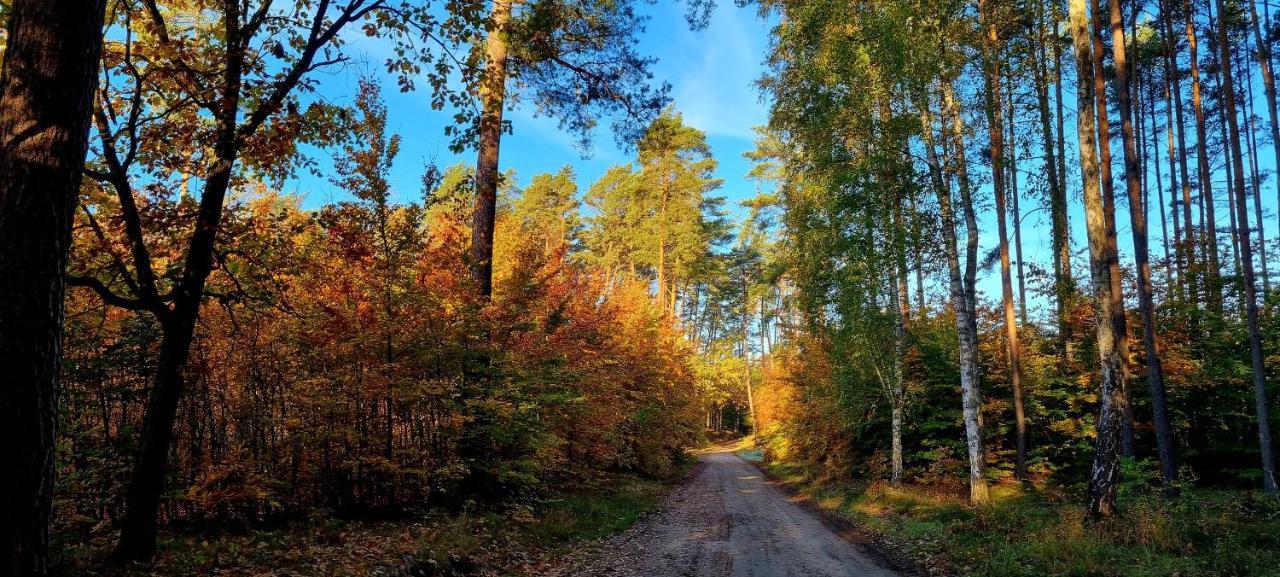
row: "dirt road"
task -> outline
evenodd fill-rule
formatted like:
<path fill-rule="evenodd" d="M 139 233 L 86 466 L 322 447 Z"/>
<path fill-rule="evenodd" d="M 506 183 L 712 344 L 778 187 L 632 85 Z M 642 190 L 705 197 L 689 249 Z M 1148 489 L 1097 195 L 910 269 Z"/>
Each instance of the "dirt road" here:
<path fill-rule="evenodd" d="M 818 518 L 794 502 L 760 474 L 760 470 L 728 451 L 703 454 L 703 465 L 691 480 L 674 492 L 658 511 L 604 545 L 601 555 L 574 574 L 578 577 L 879 577 L 897 574 L 880 566 L 857 547 L 842 539 Z"/>

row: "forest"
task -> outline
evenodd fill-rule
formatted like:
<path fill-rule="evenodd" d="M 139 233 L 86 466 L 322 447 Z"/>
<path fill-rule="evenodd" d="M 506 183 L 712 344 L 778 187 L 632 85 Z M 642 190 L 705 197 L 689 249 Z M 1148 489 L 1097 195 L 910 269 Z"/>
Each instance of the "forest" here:
<path fill-rule="evenodd" d="M 1272 56 L 1280 37 L 1265 0 L 651 0 L 0 0 L 0 13 L 0 461 L 0 577 L 58 575 L 697 575 L 1280 575 L 1280 502 L 1274 438 L 1280 355 L 1280 119 Z M 673 27 L 713 45 L 718 20 L 741 13 L 761 30 L 758 74 L 725 109 L 759 100 L 766 116 L 736 155 L 653 54 Z M 610 160 L 559 163 L 526 143 L 537 117 L 584 159 L 604 147 Z"/>

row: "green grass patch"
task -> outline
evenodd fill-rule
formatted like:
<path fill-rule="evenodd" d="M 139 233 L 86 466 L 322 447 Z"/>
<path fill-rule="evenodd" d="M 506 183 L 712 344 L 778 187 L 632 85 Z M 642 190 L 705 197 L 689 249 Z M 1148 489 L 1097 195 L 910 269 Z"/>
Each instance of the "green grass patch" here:
<path fill-rule="evenodd" d="M 986 577 L 1119 577 L 1280 576 L 1280 500 L 1251 492 L 1196 489 L 1184 491 L 1180 497 L 1166 498 L 1154 490 L 1124 490 L 1120 504 L 1123 514 L 1096 525 L 1085 524 L 1081 499 L 1065 493 L 1001 483 L 992 487 L 993 506 L 976 510 L 954 491 L 920 486 L 894 487 L 881 483 L 866 485 L 812 479 L 798 468 L 771 463 L 767 469 L 823 507 L 879 533 L 934 573 Z"/>
<path fill-rule="evenodd" d="M 594 539 L 624 530 L 634 524 L 640 516 L 654 507 L 663 493 L 666 486 L 662 483 L 648 479 L 628 478 L 619 481 L 602 491 L 570 494 L 549 500 L 535 507 L 532 513 L 534 518 L 525 525 L 528 532 L 540 544 L 549 545 Z"/>

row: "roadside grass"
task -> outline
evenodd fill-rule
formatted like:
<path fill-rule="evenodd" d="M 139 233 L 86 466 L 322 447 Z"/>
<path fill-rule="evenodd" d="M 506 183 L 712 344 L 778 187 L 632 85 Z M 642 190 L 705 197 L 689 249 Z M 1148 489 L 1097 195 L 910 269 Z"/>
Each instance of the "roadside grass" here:
<path fill-rule="evenodd" d="M 629 475 L 620 475 L 597 484 L 594 488 L 555 495 L 530 505 L 503 510 L 464 510 L 455 514 L 436 510 L 410 519 L 353 522 L 320 515 L 279 528 L 233 532 L 216 530 L 163 533 L 156 559 L 151 565 L 113 566 L 107 560 L 113 535 L 103 535 L 84 543 L 65 543 L 55 575 L 148 576 L 198 575 L 424 577 L 540 575 L 572 552 L 594 540 L 625 530 L 656 505 L 672 482 Z"/>
<path fill-rule="evenodd" d="M 974 509 L 954 490 L 912 485 L 894 487 L 882 482 L 859 484 L 818 479 L 795 466 L 765 462 L 765 469 L 823 508 L 855 522 L 876 533 L 932 574 L 987 577 L 1108 576 L 1145 577 L 1280 576 L 1280 499 L 1243 491 L 1189 489 L 1170 499 L 1151 489 L 1129 485 L 1122 489 L 1122 515 L 1094 526 L 1085 524 L 1080 499 L 1061 491 L 1004 483 L 992 486 L 993 505 Z"/>

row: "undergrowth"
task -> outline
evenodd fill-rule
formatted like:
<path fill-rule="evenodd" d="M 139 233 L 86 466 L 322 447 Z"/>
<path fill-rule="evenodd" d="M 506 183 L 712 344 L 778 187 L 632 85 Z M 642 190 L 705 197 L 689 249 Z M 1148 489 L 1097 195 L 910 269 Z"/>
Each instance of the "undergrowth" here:
<path fill-rule="evenodd" d="M 670 482 L 629 475 L 613 478 L 593 488 L 555 495 L 528 505 L 501 510 L 466 509 L 454 513 L 436 510 L 407 520 L 352 521 L 321 515 L 280 528 L 242 531 L 213 530 L 171 532 L 162 536 L 156 560 L 152 565 L 114 566 L 108 562 L 110 539 L 66 546 L 56 574 L 122 577 L 200 575 L 426 577 L 537 575 L 579 545 L 626 529 L 656 504 Z"/>
<path fill-rule="evenodd" d="M 1144 482 L 1142 475 L 1132 475 L 1120 494 L 1121 515 L 1097 524 L 1086 524 L 1080 498 L 1069 491 L 1011 483 L 993 485 L 991 507 L 971 508 L 954 489 L 914 485 L 895 487 L 879 482 L 869 484 L 818 478 L 795 466 L 773 462 L 764 464 L 770 473 L 796 488 L 824 509 L 856 522 L 880 535 L 932 574 L 984 577 L 1109 577 L 1280 576 L 1280 499 L 1250 492 L 1184 488 L 1177 497 L 1169 497 Z"/>

